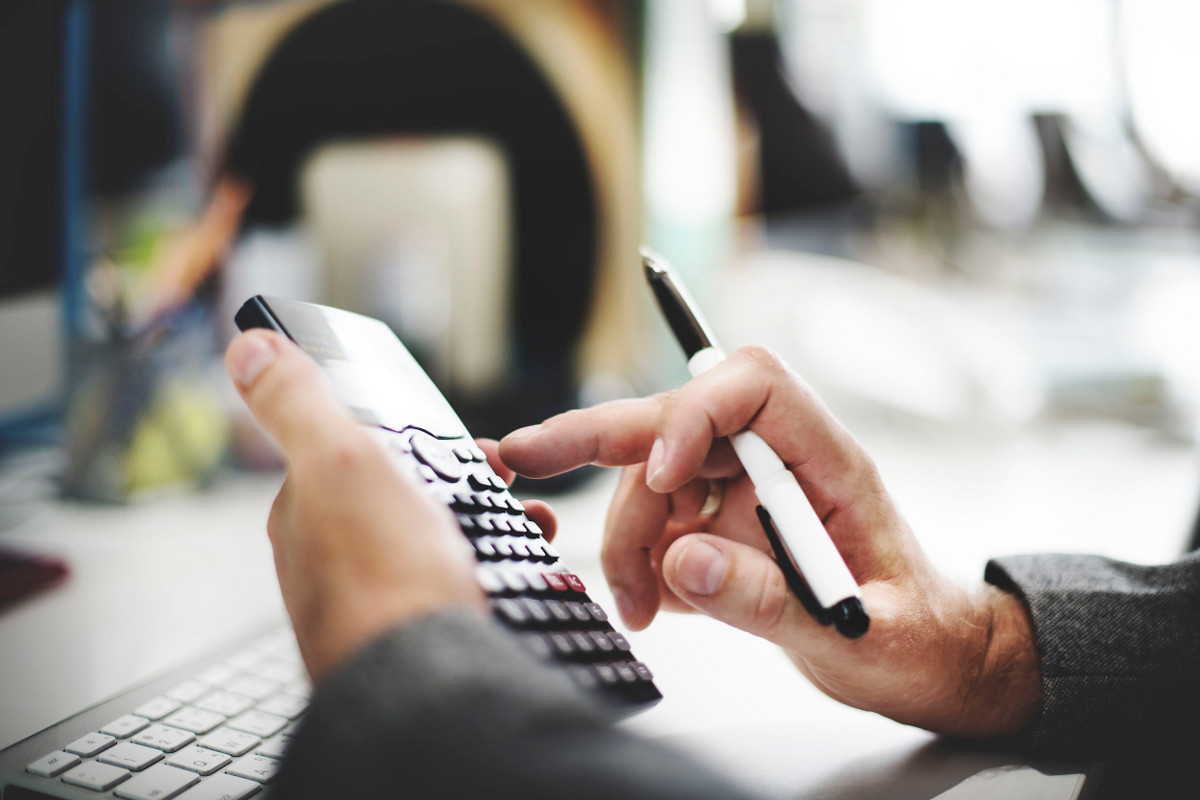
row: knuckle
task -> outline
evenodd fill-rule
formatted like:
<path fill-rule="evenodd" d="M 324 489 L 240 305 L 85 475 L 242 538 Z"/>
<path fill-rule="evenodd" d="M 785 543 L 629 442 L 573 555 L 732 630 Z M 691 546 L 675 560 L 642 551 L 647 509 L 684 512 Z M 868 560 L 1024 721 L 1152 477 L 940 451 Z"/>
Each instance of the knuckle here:
<path fill-rule="evenodd" d="M 754 582 L 757 593 L 753 606 L 753 618 L 757 635 L 770 640 L 775 640 L 782 634 L 791 595 L 782 571 L 776 567 L 764 565 L 762 580 Z"/>
<path fill-rule="evenodd" d="M 767 346 L 759 344 L 751 344 L 739 348 L 735 351 L 736 355 L 749 361 L 752 366 L 772 372 L 782 372 L 786 370 L 785 362 L 775 350 Z"/>

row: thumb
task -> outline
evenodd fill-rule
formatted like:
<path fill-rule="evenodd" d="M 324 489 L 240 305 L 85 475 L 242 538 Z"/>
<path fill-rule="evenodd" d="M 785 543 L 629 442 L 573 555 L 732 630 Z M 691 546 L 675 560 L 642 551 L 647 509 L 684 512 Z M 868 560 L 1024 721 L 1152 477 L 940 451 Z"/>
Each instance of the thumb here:
<path fill-rule="evenodd" d="M 682 599 L 709 616 L 785 647 L 792 647 L 804 637 L 811 635 L 822 627 L 804 610 L 801 603 L 789 589 L 783 574 L 774 560 L 754 547 L 709 534 L 698 533 L 681 537 L 670 546 L 663 559 L 663 576 L 668 586 Z"/>
<path fill-rule="evenodd" d="M 311 451 L 319 451 L 362 434 L 360 426 L 355 423 L 349 411 L 336 395 L 318 366 L 310 357 L 282 335 L 257 328 L 241 334 L 233 339 L 226 351 L 226 365 L 235 385 L 255 418 L 282 449 L 287 460 L 293 462 Z"/>

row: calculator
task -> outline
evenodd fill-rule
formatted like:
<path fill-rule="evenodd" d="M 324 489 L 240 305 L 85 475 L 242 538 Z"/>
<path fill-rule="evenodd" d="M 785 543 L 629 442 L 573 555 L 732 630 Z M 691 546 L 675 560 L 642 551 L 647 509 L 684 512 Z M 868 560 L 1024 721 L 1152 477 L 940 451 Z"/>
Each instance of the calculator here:
<path fill-rule="evenodd" d="M 628 639 L 612 626 L 608 613 L 589 596 L 582 580 L 571 572 L 503 480 L 492 469 L 449 403 L 385 322 L 366 316 L 325 306 L 281 298 L 257 296 L 248 300 L 234 317 L 239 329 L 268 328 L 286 335 L 310 355 L 329 377 L 337 394 L 362 424 L 368 426 L 402 468 L 411 471 L 432 495 L 452 509 L 477 558 L 476 575 L 497 619 L 543 660 L 567 670 L 583 688 L 630 712 L 653 704 L 662 698 L 649 668 L 633 656 Z"/>

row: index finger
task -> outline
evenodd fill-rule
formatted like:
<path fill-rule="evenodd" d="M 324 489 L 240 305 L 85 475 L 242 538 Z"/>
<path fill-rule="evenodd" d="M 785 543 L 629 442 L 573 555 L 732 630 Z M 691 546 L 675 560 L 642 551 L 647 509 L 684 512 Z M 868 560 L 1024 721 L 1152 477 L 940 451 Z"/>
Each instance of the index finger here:
<path fill-rule="evenodd" d="M 501 440 L 499 454 L 503 462 L 520 474 L 535 478 L 547 477 L 590 464 L 601 466 L 625 466 L 645 461 L 653 444 L 657 422 L 663 407 L 663 397 L 657 395 L 643 398 L 618 400 L 600 404 L 587 409 L 569 411 L 551 418 L 540 424 L 512 432 Z"/>

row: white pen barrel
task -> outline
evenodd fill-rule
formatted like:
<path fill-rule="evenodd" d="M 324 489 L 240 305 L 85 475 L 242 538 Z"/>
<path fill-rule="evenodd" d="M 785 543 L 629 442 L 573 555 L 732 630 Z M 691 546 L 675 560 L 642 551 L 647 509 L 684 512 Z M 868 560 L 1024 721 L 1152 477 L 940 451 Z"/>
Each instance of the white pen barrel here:
<path fill-rule="evenodd" d="M 769 481 L 766 486 L 756 486 L 756 493 L 763 506 L 768 512 L 798 571 L 804 578 L 820 606 L 829 609 L 848 598 L 861 596 L 859 587 L 798 483 L 793 479 Z"/>

